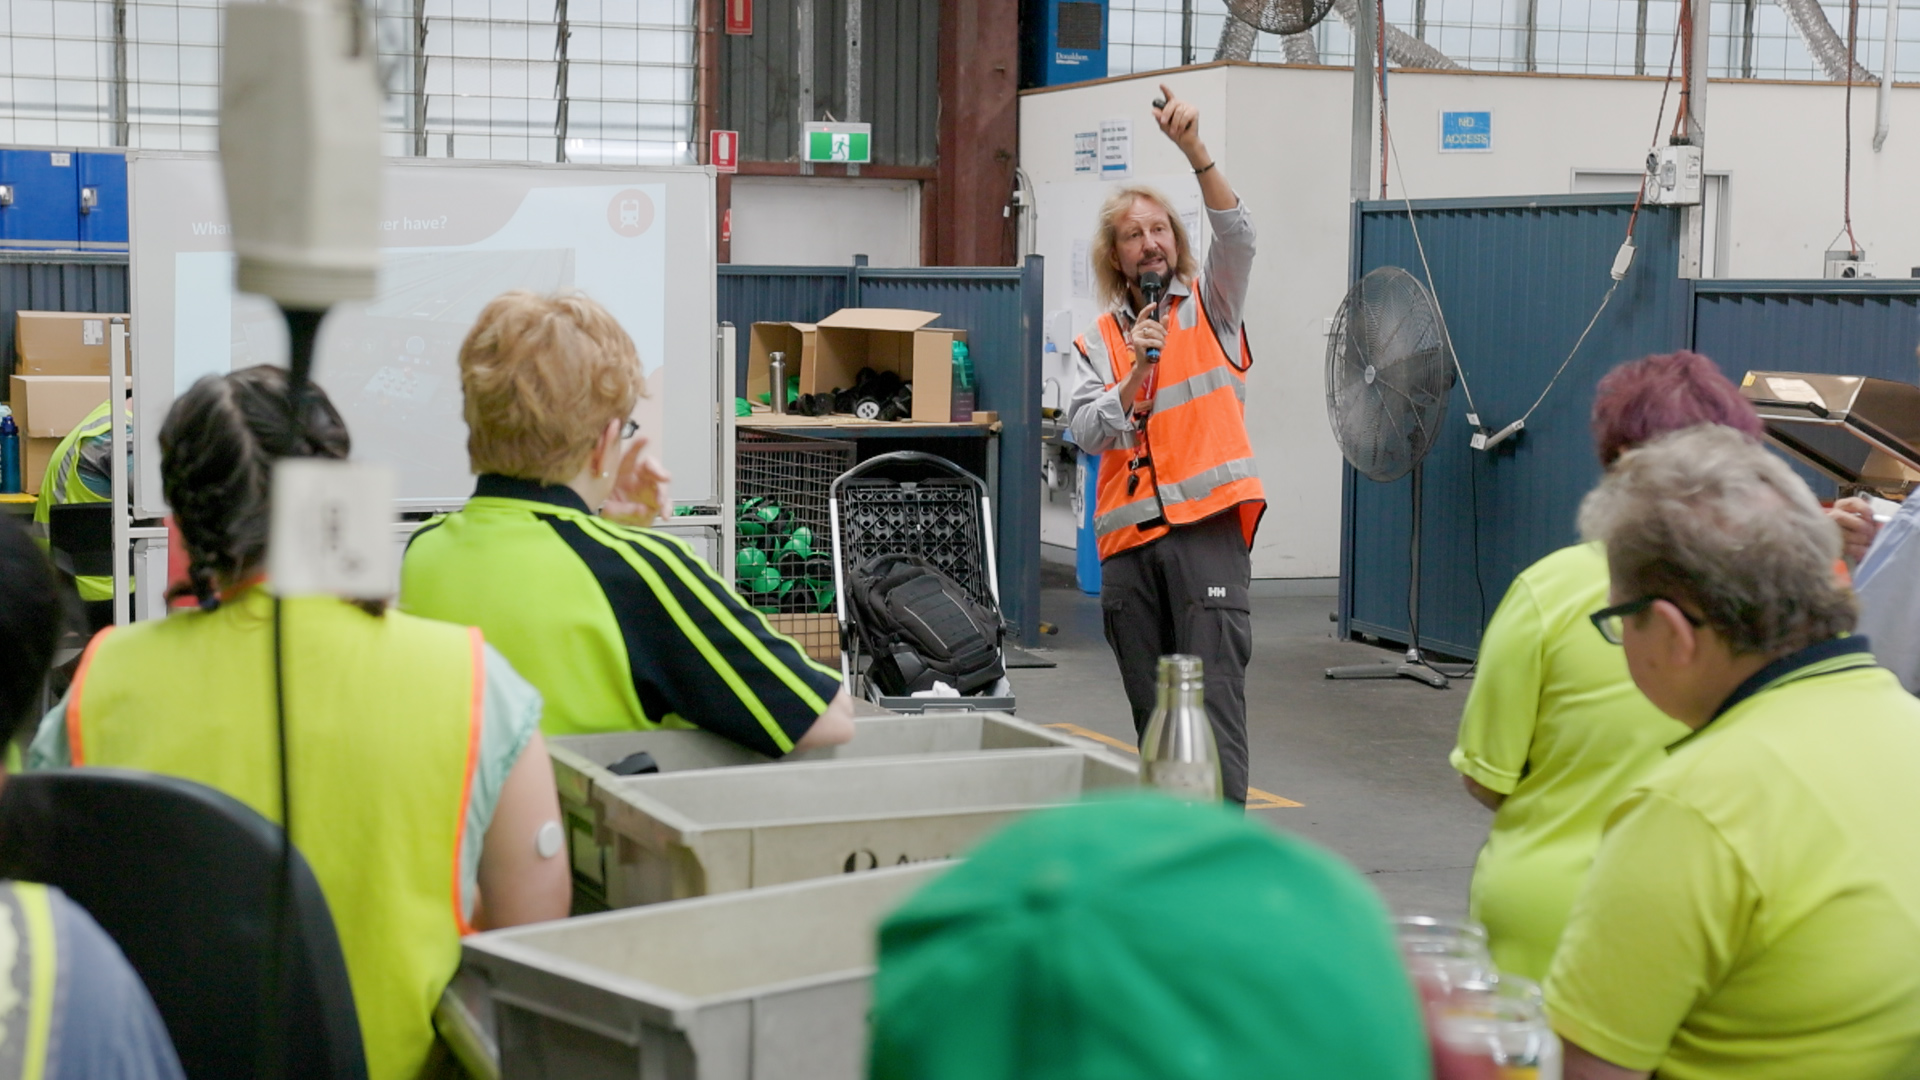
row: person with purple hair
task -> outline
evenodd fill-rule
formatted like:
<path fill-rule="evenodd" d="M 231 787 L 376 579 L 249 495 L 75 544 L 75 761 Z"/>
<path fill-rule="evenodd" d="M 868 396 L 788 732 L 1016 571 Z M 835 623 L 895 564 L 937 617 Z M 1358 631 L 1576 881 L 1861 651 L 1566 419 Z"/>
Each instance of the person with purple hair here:
<path fill-rule="evenodd" d="M 1471 916 L 1487 927 L 1492 955 L 1501 970 L 1538 980 L 1544 978 L 1611 808 L 1687 729 L 1652 706 L 1631 680 L 1622 652 L 1594 632 L 1587 615 L 1610 602 L 1607 555 L 1598 543 L 1579 543 L 1547 555 L 1517 576 L 1490 620 L 1481 641 L 1478 672 L 1466 701 L 1456 746 L 1449 758 L 1472 796 L 1494 811 L 1489 837 L 1476 862 L 1470 893 Z M 1610 468 L 1622 454 L 1661 435 L 1701 424 L 1723 424 L 1758 440 L 1763 429 L 1755 411 L 1711 360 L 1695 353 L 1681 352 L 1622 363 L 1599 382 L 1592 413 L 1592 432 L 1601 465 Z"/>

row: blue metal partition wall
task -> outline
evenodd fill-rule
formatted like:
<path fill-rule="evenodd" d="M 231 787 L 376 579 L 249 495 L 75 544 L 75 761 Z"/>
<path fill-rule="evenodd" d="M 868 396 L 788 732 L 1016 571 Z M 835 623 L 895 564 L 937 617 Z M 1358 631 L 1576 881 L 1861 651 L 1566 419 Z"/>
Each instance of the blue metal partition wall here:
<path fill-rule="evenodd" d="M 966 329 L 978 384 L 977 408 L 998 412 L 1002 426 L 998 455 L 999 491 L 995 539 L 1002 607 L 1017 639 L 1032 644 L 1039 620 L 1039 413 L 1042 322 L 1042 260 L 1031 255 L 1023 267 L 975 268 L 767 267 L 724 265 L 719 268 L 718 317 L 737 326 L 739 385 L 745 385 L 746 347 L 753 321 L 815 321 L 848 306 L 906 308 L 940 313 L 934 325 Z"/>
<path fill-rule="evenodd" d="M 1783 370 L 1867 376 L 1912 383 L 1920 376 L 1914 348 L 1920 343 L 1920 280 L 1701 281 L 1694 284 L 1694 349 L 1716 360 L 1729 377 L 1737 381 L 1749 370 Z M 1823 500 L 1835 496 L 1834 483 L 1795 461 L 1796 469 Z"/>
<path fill-rule="evenodd" d="M 128 311 L 128 255 L 124 253 L 84 253 L 0 252 L 0 399 L 6 396 L 5 380 L 14 372 L 16 315 L 20 310 L 119 313 Z"/>
<path fill-rule="evenodd" d="M 1424 463 L 1421 632 L 1422 643 L 1447 655 L 1475 656 L 1484 620 L 1519 570 L 1574 539 L 1576 507 L 1599 475 L 1587 425 L 1596 381 L 1620 360 L 1682 348 L 1689 339 L 1689 283 L 1677 277 L 1678 213 L 1644 207 L 1636 231 L 1638 258 L 1586 341 L 1519 435 L 1492 453 L 1471 450 L 1466 394 L 1456 384 L 1438 441 Z M 1579 195 L 1413 202 L 1412 208 L 1438 300 L 1483 424 L 1497 430 L 1521 416 L 1547 386 L 1607 292 L 1613 259 L 1625 234 L 1633 196 Z M 1340 615 L 1341 636 L 1363 633 L 1402 643 L 1408 639 L 1411 480 L 1375 484 L 1345 467 Z M 1426 279 L 1405 203 L 1372 201 L 1358 207 L 1353 265 L 1360 274 L 1390 264 Z"/>

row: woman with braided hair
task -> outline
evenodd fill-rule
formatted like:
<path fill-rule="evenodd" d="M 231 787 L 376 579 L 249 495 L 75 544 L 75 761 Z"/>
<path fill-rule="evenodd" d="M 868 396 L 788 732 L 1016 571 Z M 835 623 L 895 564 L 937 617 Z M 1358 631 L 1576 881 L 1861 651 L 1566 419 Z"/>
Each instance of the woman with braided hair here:
<path fill-rule="evenodd" d="M 273 598 L 264 587 L 273 465 L 285 457 L 346 458 L 350 449 L 348 430 L 322 390 L 309 389 L 297 423 L 283 370 L 263 366 L 201 379 L 174 403 L 160 435 L 164 489 L 189 557 L 189 584 L 176 591 L 198 598 L 198 607 L 100 634 L 90 643 L 67 698 L 42 722 L 28 767 L 116 765 L 183 777 L 226 791 L 274 821 L 281 811 L 275 693 L 283 699 L 293 840 L 314 869 L 334 917 L 352 984 L 371 1078 L 417 1076 L 436 1052 L 431 1012 L 457 965 L 461 934 L 566 915 L 571 892 L 550 765 L 539 731 L 541 697 L 481 637 L 480 631 L 323 596 L 281 598 L 277 666 Z"/>

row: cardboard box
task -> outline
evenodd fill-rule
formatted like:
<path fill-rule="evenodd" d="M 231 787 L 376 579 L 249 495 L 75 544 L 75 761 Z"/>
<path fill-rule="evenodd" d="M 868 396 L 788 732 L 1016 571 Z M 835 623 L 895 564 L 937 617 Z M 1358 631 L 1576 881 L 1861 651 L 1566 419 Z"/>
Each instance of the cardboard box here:
<path fill-rule="evenodd" d="M 746 384 L 738 393 L 756 405 L 760 402 L 758 395 L 769 392 L 770 384 L 769 356 L 773 351 L 783 352 L 790 385 L 799 385 L 802 392 L 812 392 L 805 389 L 801 373 L 812 365 L 817 336 L 815 324 L 794 322 L 758 322 L 751 325 Z"/>
<path fill-rule="evenodd" d="M 15 376 L 10 381 L 10 404 L 22 438 L 62 438 L 80 424 L 90 412 L 106 401 L 109 393 L 109 379 L 106 375 L 90 376 Z"/>
<path fill-rule="evenodd" d="M 832 613 L 779 613 L 766 616 L 773 629 L 794 639 L 812 660 L 831 666 L 838 666 L 842 661 L 837 616 Z"/>
<path fill-rule="evenodd" d="M 912 420 L 943 423 L 951 421 L 952 342 L 966 339 L 965 331 L 927 327 L 937 313 L 901 309 L 841 309 L 818 323 L 813 354 L 802 369 L 801 393 L 816 393 L 853 386 L 862 367 L 894 372 L 914 385 Z"/>
<path fill-rule="evenodd" d="M 23 454 L 22 489 L 25 493 L 37 495 L 41 491 L 42 483 L 55 450 L 63 440 L 59 438 L 22 438 Z"/>
<path fill-rule="evenodd" d="M 106 376 L 110 374 L 110 319 L 126 315 L 94 313 L 43 312 L 19 311 L 17 315 L 15 343 L 16 361 L 14 374 L 23 375 L 89 375 Z"/>

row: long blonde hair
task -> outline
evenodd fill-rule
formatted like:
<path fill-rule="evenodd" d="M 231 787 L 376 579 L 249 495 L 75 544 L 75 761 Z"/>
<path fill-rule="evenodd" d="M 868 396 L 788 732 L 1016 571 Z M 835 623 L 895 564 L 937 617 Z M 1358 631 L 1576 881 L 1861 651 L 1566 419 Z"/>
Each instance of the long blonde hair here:
<path fill-rule="evenodd" d="M 1116 189 L 1106 200 L 1099 211 L 1098 227 L 1089 255 L 1099 297 L 1102 303 L 1111 306 L 1123 302 L 1129 295 L 1128 280 L 1116 264 L 1118 221 L 1130 211 L 1136 199 L 1148 199 L 1167 213 L 1176 243 L 1176 258 L 1172 260 L 1174 278 L 1190 281 L 1197 272 L 1190 241 L 1183 221 L 1166 196 L 1155 189 L 1144 185 L 1126 185 Z"/>

